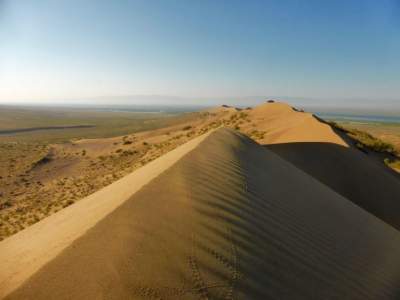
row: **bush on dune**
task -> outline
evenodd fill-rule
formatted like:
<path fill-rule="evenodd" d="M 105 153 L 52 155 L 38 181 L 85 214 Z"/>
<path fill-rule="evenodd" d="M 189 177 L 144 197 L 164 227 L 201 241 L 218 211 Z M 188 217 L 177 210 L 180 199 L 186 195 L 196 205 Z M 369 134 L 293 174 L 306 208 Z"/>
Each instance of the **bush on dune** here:
<path fill-rule="evenodd" d="M 396 159 L 392 160 L 394 159 L 385 158 L 384 161 L 385 164 L 393 169 L 394 169 L 400 172 L 400 160 L 398 159 Z"/>

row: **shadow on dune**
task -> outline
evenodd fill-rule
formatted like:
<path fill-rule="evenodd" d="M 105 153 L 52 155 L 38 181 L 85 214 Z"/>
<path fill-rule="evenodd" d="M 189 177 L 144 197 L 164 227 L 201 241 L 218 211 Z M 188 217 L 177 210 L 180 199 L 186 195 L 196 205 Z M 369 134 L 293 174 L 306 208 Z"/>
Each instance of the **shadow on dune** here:
<path fill-rule="evenodd" d="M 353 204 L 318 181 L 242 135 L 229 130 L 217 130 L 197 148 L 142 189 L 43 268 L 8 298 L 13 299 L 272 299 L 395 299 L 399 297 L 400 261 L 400 237 L 399 232 Z"/>
<path fill-rule="evenodd" d="M 400 230 L 400 182 L 398 174 L 385 166 L 381 163 L 369 158 L 367 155 L 353 148 L 349 148 L 330 143 L 320 143 L 306 142 L 304 143 L 292 143 L 268 145 L 264 146 L 295 166 L 310 175 L 359 206 L 396 228 Z"/>
<path fill-rule="evenodd" d="M 355 146 L 360 142 L 355 139 L 347 134 L 345 129 L 341 129 L 332 125 L 331 123 L 313 114 L 313 116 L 316 120 L 329 126 L 333 132 L 349 145 L 351 148 L 356 149 L 364 154 L 368 155 L 369 159 L 376 162 L 382 167 L 382 164 L 385 158 L 396 159 L 397 157 L 392 153 L 386 153 L 384 152 L 380 153 L 370 149 L 367 147 L 362 147 L 362 148 Z M 400 174 L 388 167 L 384 166 L 383 169 L 388 172 L 400 179 Z"/>

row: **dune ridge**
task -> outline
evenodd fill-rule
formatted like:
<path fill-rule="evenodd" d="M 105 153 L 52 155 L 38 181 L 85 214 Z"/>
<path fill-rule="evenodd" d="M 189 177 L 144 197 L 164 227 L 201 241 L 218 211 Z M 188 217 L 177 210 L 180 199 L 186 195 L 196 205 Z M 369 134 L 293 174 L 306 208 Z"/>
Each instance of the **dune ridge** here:
<path fill-rule="evenodd" d="M 207 137 L 205 141 L 163 173 L 150 182 L 68 247 L 10 295 L 6 299 L 50 299 L 86 299 L 91 298 L 126 299 L 322 299 L 395 299 L 399 297 L 400 237 L 398 231 L 362 209 L 318 181 L 243 135 L 228 129 L 219 129 Z"/>
<path fill-rule="evenodd" d="M 306 112 L 297 110 L 286 103 L 282 102 L 276 102 L 272 103 L 265 103 L 255 107 L 248 112 L 250 118 L 256 125 L 256 129 L 265 132 L 264 138 L 256 140 L 262 144 L 277 144 L 284 143 L 307 142 L 317 142 L 332 143 L 348 147 L 348 145 L 345 140 L 334 132 L 331 127 L 315 118 L 313 114 Z"/>
<path fill-rule="evenodd" d="M 383 162 L 383 158 L 378 160 L 354 147 L 354 142 L 342 133 L 334 129 L 322 120 L 309 113 L 297 110 L 286 103 L 276 102 L 274 103 L 266 103 L 255 107 L 248 112 L 250 120 L 255 123 L 256 130 L 265 132 L 264 136 L 256 140 L 296 167 L 302 170 L 341 195 L 397 229 L 400 229 L 400 201 L 398 201 L 400 193 L 400 177 L 386 166 Z"/>

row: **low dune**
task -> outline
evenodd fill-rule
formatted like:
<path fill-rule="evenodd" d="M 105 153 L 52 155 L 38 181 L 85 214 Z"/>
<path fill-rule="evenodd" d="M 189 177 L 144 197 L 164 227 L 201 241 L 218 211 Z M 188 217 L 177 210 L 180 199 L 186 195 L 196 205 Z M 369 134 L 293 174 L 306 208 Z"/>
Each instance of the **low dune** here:
<path fill-rule="evenodd" d="M 221 129 L 212 133 L 193 150 L 110 213 L 8 295 L 7 299 L 361 299 L 399 299 L 400 236 L 397 230 L 365 211 L 314 178 L 243 135 L 228 129 Z M 0 254 L 5 243 L 18 235 L 0 243 Z M 0 259 L 2 265 L 5 260 L 3 255 Z"/>

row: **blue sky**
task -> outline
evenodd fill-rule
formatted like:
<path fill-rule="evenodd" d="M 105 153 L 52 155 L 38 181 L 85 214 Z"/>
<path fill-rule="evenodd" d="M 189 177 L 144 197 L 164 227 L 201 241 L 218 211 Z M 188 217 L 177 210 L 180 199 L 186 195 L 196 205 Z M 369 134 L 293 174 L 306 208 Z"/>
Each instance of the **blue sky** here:
<path fill-rule="evenodd" d="M 400 101 L 400 0 L 289 1 L 285 0 L 268 1 L 168 0 L 160 1 L 46 0 L 0 0 L 0 102 L 27 101 L 60 101 L 64 99 L 86 99 L 101 96 L 138 95 L 166 95 L 192 98 L 188 102 L 208 98 L 260 96 L 272 96 L 314 98 L 327 102 L 337 99 L 371 99 L 375 101 Z"/>

